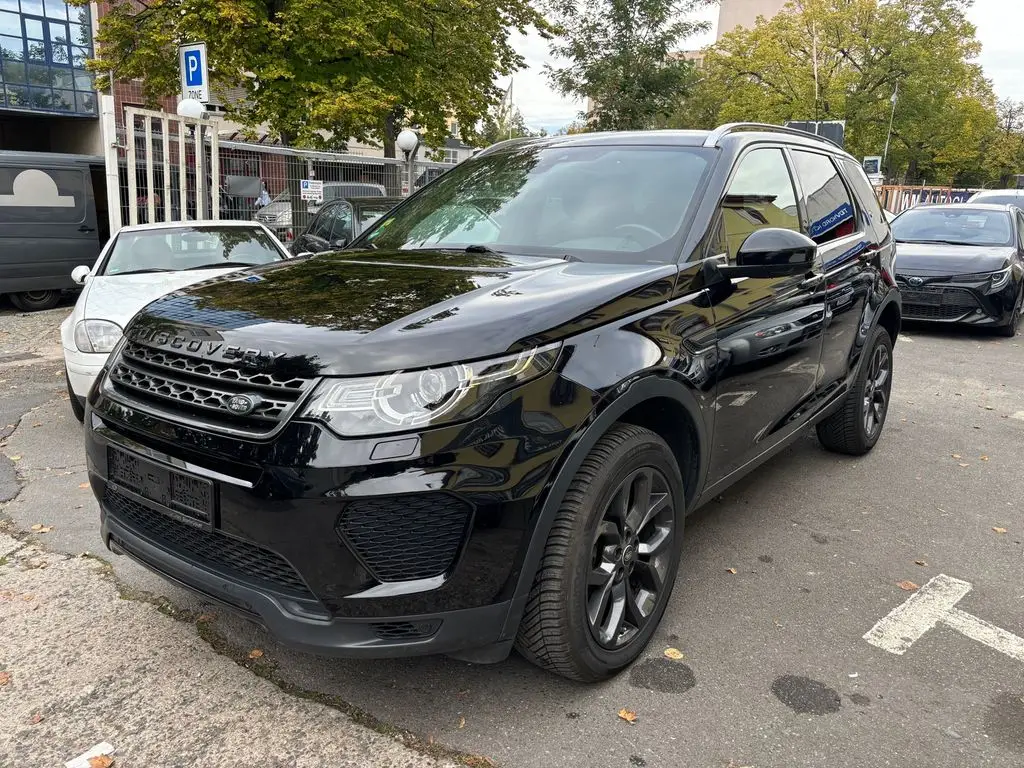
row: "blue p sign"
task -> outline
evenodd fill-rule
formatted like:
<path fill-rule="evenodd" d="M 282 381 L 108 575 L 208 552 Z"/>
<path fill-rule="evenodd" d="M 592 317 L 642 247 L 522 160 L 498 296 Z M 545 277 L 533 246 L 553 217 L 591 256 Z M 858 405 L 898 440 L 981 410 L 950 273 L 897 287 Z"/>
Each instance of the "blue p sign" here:
<path fill-rule="evenodd" d="M 204 86 L 203 78 L 202 55 L 200 50 L 189 50 L 184 53 L 185 75 L 186 86 L 198 88 Z"/>

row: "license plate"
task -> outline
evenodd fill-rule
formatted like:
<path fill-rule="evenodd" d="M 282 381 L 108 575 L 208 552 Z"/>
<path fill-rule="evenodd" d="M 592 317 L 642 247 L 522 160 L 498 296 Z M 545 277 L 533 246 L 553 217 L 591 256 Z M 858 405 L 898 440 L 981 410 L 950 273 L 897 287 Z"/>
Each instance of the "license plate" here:
<path fill-rule="evenodd" d="M 935 306 L 941 306 L 943 302 L 943 294 L 936 292 L 928 292 L 908 290 L 902 292 L 904 300 L 909 304 L 913 304 Z"/>
<path fill-rule="evenodd" d="M 140 456 L 112 447 L 108 447 L 108 480 L 118 486 L 159 505 L 161 512 L 183 523 L 205 529 L 211 529 L 213 524 L 214 488 L 211 480 L 181 472 L 150 461 Z"/>

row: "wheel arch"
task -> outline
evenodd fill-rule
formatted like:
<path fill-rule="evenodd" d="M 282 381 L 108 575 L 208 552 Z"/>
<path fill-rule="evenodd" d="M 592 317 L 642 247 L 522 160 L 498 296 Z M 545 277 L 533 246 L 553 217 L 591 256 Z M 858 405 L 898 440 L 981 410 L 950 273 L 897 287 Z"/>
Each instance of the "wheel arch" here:
<path fill-rule="evenodd" d="M 502 637 L 514 637 L 558 509 L 570 484 L 586 457 L 603 435 L 616 424 L 627 423 L 647 428 L 664 438 L 676 457 L 683 478 L 688 512 L 699 497 L 699 491 L 707 473 L 710 445 L 697 399 L 689 387 L 677 381 L 659 376 L 649 376 L 635 382 L 618 396 L 605 402 L 581 432 L 554 472 L 545 490 L 539 513 L 531 534 Z"/>

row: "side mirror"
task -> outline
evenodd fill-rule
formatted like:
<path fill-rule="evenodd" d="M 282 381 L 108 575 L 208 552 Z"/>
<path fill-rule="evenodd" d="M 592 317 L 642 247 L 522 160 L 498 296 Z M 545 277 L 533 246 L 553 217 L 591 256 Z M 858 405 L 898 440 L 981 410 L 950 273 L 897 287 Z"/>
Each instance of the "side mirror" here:
<path fill-rule="evenodd" d="M 739 275 L 753 277 L 778 277 L 804 274 L 812 268 L 817 250 L 817 244 L 804 234 L 790 230 L 778 228 L 765 228 L 754 232 L 746 238 L 740 247 L 736 257 L 736 266 L 729 270 Z"/>
<path fill-rule="evenodd" d="M 73 282 L 78 285 L 84 285 L 87 279 L 91 274 L 91 270 L 89 266 L 79 265 L 72 270 L 71 277 Z"/>
<path fill-rule="evenodd" d="M 350 241 L 348 237 L 343 237 L 332 241 L 330 245 L 331 249 L 340 250 L 346 248 Z"/>

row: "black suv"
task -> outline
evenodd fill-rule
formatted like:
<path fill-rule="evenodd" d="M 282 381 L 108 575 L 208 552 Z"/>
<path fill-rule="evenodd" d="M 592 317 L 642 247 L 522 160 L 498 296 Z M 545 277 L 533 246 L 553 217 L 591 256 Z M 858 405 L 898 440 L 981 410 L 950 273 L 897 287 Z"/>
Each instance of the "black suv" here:
<path fill-rule="evenodd" d="M 135 316 L 88 399 L 87 432 L 90 480 L 101 505 L 103 540 L 162 575 L 251 616 L 290 646 L 356 658 L 442 653 L 480 662 L 502 660 L 513 647 L 542 667 L 581 681 L 606 678 L 636 659 L 657 629 L 677 575 L 685 515 L 813 427 L 828 449 L 859 456 L 874 447 L 886 418 L 901 307 L 892 272 L 893 244 L 886 220 L 859 163 L 836 147 L 797 130 L 734 124 L 709 132 L 608 133 L 514 141 L 497 145 L 458 166 L 384 216 L 346 250 L 237 273 L 169 294 Z"/>

